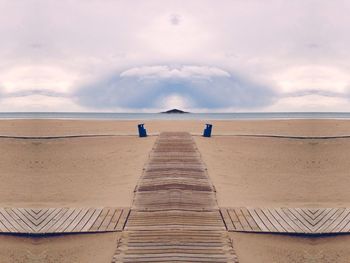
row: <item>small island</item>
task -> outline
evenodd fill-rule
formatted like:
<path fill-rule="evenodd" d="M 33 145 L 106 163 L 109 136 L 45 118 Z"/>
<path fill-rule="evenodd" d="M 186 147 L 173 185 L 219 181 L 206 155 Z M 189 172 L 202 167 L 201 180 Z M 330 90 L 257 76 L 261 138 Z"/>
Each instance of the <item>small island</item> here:
<path fill-rule="evenodd" d="M 179 114 L 190 113 L 188 112 L 177 109 L 172 109 L 164 112 L 160 112 L 162 113 L 167 114 Z"/>

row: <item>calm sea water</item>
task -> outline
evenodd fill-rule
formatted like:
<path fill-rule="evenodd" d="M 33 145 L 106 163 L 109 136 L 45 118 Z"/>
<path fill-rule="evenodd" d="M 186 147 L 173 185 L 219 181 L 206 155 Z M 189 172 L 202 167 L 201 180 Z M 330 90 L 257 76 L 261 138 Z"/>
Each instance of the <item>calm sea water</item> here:
<path fill-rule="evenodd" d="M 110 120 L 235 120 L 258 119 L 350 119 L 350 112 L 298 112 L 260 113 L 200 113 L 178 114 L 143 113 L 89 113 L 67 112 L 14 112 L 6 113 L 2 112 L 0 115 L 0 119 L 77 119 Z"/>

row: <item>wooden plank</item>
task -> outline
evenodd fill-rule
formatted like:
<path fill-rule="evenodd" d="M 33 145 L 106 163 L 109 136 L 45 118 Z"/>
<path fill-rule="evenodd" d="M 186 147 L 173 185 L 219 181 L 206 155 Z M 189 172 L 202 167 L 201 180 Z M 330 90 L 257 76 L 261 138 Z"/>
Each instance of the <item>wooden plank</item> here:
<path fill-rule="evenodd" d="M 17 208 L 18 213 L 17 213 L 19 216 L 19 212 L 20 213 L 36 226 L 38 226 L 46 217 L 51 215 L 56 209 L 57 208 L 50 208 L 46 209 L 46 212 L 41 216 L 37 218 L 36 217 L 32 217 L 34 216 L 28 212 L 26 208 Z M 22 215 L 21 218 L 23 218 Z"/>
<path fill-rule="evenodd" d="M 84 216 L 81 218 L 79 222 L 77 221 L 79 220 L 75 221 L 78 222 L 74 227 L 71 231 L 74 232 L 83 232 L 82 230 L 87 223 L 89 221 L 93 214 L 95 210 L 94 208 L 88 208 Z"/>
<path fill-rule="evenodd" d="M 308 222 L 308 224 L 310 224 L 314 225 L 316 218 L 312 213 L 308 213 L 308 210 L 307 209 L 297 208 L 293 208 L 293 210 L 294 210 Z"/>
<path fill-rule="evenodd" d="M 248 208 L 248 210 L 251 216 L 252 216 L 256 223 L 258 225 L 262 232 L 269 232 L 269 230 L 262 220 L 261 219 L 256 211 L 256 209 L 252 208 Z"/>
<path fill-rule="evenodd" d="M 18 216 L 11 210 L 13 209 L 6 209 L 0 208 L 0 211 L 4 216 L 6 213 L 10 216 L 5 218 L 8 218 L 9 220 L 13 219 L 13 221 L 11 221 L 11 223 L 17 230 L 20 233 L 30 232 L 34 230 L 29 226 Z"/>
<path fill-rule="evenodd" d="M 315 214 L 311 213 L 310 210 L 311 209 L 303 208 L 295 208 L 295 210 L 296 210 L 301 214 L 303 214 L 306 220 L 311 223 L 316 220 L 317 216 L 316 218 Z"/>
<path fill-rule="evenodd" d="M 268 209 L 271 214 L 276 220 L 283 228 L 286 232 L 291 233 L 295 233 L 295 230 L 279 215 L 275 209 L 271 208 Z"/>
<path fill-rule="evenodd" d="M 305 227 L 305 225 L 301 223 L 299 219 L 294 216 L 288 208 L 282 208 L 281 210 L 285 216 L 286 217 L 282 217 L 292 226 L 293 224 L 293 228 L 298 229 L 297 231 L 296 229 L 296 233 L 311 233 L 311 230 Z M 282 216 L 281 212 L 280 215 Z"/>
<path fill-rule="evenodd" d="M 116 231 L 122 231 L 124 228 L 127 220 L 130 213 L 130 209 L 124 209 L 123 208 L 122 213 L 117 224 L 115 228 Z"/>
<path fill-rule="evenodd" d="M 0 232 L 9 233 L 10 232 L 2 222 L 0 219 Z"/>
<path fill-rule="evenodd" d="M 2 232 L 15 232 L 19 231 L 10 223 L 12 221 L 7 214 L 8 213 L 3 213 L 3 211 L 0 211 L 0 220 L 2 224 L 3 225 L 7 228 L 6 229 L 4 228 L 3 227 Z"/>
<path fill-rule="evenodd" d="M 65 224 L 66 220 L 72 216 L 75 213 L 76 209 L 74 208 L 69 208 L 67 212 L 62 216 L 60 220 L 53 224 L 53 225 L 46 231 L 51 233 L 55 233 L 59 232 L 60 227 Z"/>
<path fill-rule="evenodd" d="M 235 209 L 229 209 L 228 212 L 235 229 L 238 231 L 243 231 L 244 229 L 244 228 L 240 222 L 238 217 L 237 216 L 235 212 Z"/>
<path fill-rule="evenodd" d="M 293 229 L 295 233 L 304 233 L 304 232 L 298 225 L 293 222 L 284 211 L 282 208 L 275 208 L 276 213 Z"/>
<path fill-rule="evenodd" d="M 18 219 L 19 217 L 24 223 L 25 221 L 25 224 L 29 226 L 28 228 L 28 232 L 35 232 L 36 230 L 36 226 L 29 220 L 16 208 L 12 208 L 11 210 L 14 214 L 14 218 L 16 215 Z M 7 219 L 10 223 L 11 218 L 7 217 Z M 25 225 L 23 224 L 22 224 L 23 226 Z M 15 231 L 10 231 L 13 232 Z"/>
<path fill-rule="evenodd" d="M 41 233 L 45 233 L 54 225 L 61 220 L 64 215 L 68 212 L 68 208 L 62 208 L 46 225 L 41 227 L 40 231 Z"/>
<path fill-rule="evenodd" d="M 341 231 L 342 228 L 338 226 L 341 226 L 342 222 L 347 222 L 346 218 L 350 217 L 350 210 L 349 208 L 345 208 L 343 213 L 335 220 L 329 228 L 330 233 L 342 232 Z"/>
<path fill-rule="evenodd" d="M 106 207 L 104 208 L 103 209 L 101 213 L 92 226 L 91 225 L 90 231 L 98 231 L 98 230 L 102 224 L 102 223 L 107 215 L 110 209 L 111 208 Z"/>
<path fill-rule="evenodd" d="M 230 216 L 228 212 L 228 209 L 224 208 L 221 208 L 220 211 L 222 217 L 225 224 L 227 230 L 229 231 L 236 230 L 234 226 Z"/>
<path fill-rule="evenodd" d="M 251 215 L 246 207 L 242 207 L 240 208 L 242 212 L 242 213 L 245 217 L 249 224 L 252 230 L 252 231 L 257 232 L 255 231 L 260 231 L 260 228 L 259 227 L 252 216 Z"/>
<path fill-rule="evenodd" d="M 277 229 L 275 227 L 266 216 L 260 208 L 255 208 L 255 212 L 258 214 L 259 218 L 263 221 L 265 226 L 269 229 L 269 232 L 277 232 Z"/>
<path fill-rule="evenodd" d="M 348 217 L 346 218 L 348 219 L 343 221 L 347 221 L 347 224 L 344 224 L 344 228 L 340 231 L 343 233 L 346 233 L 350 231 L 350 218 Z"/>
<path fill-rule="evenodd" d="M 84 208 L 82 209 L 81 209 L 79 213 L 74 219 L 75 220 L 69 221 L 69 226 L 68 224 L 66 228 L 65 228 L 63 232 L 73 232 L 73 231 L 77 224 L 79 224 L 79 223 L 89 210 L 89 208 Z"/>
<path fill-rule="evenodd" d="M 107 231 L 110 231 L 115 229 L 122 213 L 124 211 L 120 210 L 116 210 L 110 222 L 106 228 Z"/>
<path fill-rule="evenodd" d="M 286 231 L 279 223 L 270 212 L 269 210 L 265 208 L 261 208 L 261 210 L 266 217 L 271 223 L 274 227 L 277 232 L 281 233 L 285 233 Z"/>
<path fill-rule="evenodd" d="M 80 213 L 82 210 L 82 208 L 76 208 L 78 209 L 74 209 L 72 214 L 65 220 L 63 224 L 62 224 L 57 228 L 55 232 L 57 233 L 60 232 L 65 232 L 66 228 L 70 227 L 69 226 L 75 219 Z"/>
<path fill-rule="evenodd" d="M 335 210 L 337 211 L 325 222 L 324 223 L 317 231 L 319 233 L 328 232 L 329 234 L 330 230 L 329 227 L 331 227 L 334 222 L 344 213 L 345 209 L 344 208 L 340 208 Z"/>
<path fill-rule="evenodd" d="M 45 218 L 44 217 L 44 221 L 43 219 L 42 222 L 38 225 L 37 226 L 36 232 L 41 232 L 40 230 L 44 227 L 59 213 L 63 208 L 58 208 L 56 209 Z"/>
<path fill-rule="evenodd" d="M 105 231 L 107 228 L 109 224 L 112 219 L 113 215 L 117 212 L 115 210 L 110 208 L 108 211 L 108 212 L 99 228 L 99 231 Z"/>
<path fill-rule="evenodd" d="M 284 210 L 288 210 L 291 214 L 292 215 L 298 220 L 300 225 L 302 225 L 303 229 L 307 232 L 313 232 L 313 225 L 308 222 L 305 218 L 294 209 L 292 208 L 287 208 Z"/>
<path fill-rule="evenodd" d="M 238 209 L 234 209 L 234 213 L 235 212 L 238 219 L 242 226 L 245 231 L 252 231 L 252 229 L 249 224 L 245 217 L 240 208 L 236 208 Z"/>
<path fill-rule="evenodd" d="M 318 209 L 313 210 L 315 211 L 314 216 L 315 220 L 316 219 L 323 214 L 323 213 L 328 212 L 329 209 L 325 210 L 325 209 L 320 208 Z"/>
<path fill-rule="evenodd" d="M 336 213 L 338 209 L 336 208 L 334 208 L 330 210 L 331 211 L 322 217 L 323 218 L 318 219 L 318 220 L 314 227 L 313 231 L 318 232 L 319 232 L 319 228 L 323 226 L 323 224 L 324 224 L 328 221 L 329 221 L 332 216 Z"/>
<path fill-rule="evenodd" d="M 81 232 L 89 232 L 90 229 L 97 219 L 101 213 L 103 209 L 104 208 L 98 208 L 94 209 L 93 213 L 89 220 L 81 230 Z"/>

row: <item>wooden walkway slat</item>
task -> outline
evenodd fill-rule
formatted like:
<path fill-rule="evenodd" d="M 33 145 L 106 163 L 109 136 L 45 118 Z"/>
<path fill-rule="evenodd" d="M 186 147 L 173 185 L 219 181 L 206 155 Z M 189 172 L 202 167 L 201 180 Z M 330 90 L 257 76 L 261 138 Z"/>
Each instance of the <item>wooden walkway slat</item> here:
<path fill-rule="evenodd" d="M 62 208 L 44 208 L 40 209 L 32 208 L 0 208 L 0 232 L 7 233 L 16 233 L 36 235 L 51 233 L 94 232 L 105 232 L 122 231 L 129 213 L 130 208 L 70 208 L 64 207 Z M 102 223 L 106 217 L 104 211 L 109 211 L 115 216 L 108 221 L 108 224 L 102 226 Z"/>
<path fill-rule="evenodd" d="M 56 214 L 56 216 L 47 224 L 41 228 L 41 232 L 45 233 L 47 232 L 51 232 L 48 230 L 52 228 L 50 227 L 53 227 L 56 223 L 60 221 L 62 217 L 64 217 L 65 213 L 66 215 L 69 209 L 67 208 L 62 208 L 60 212 Z"/>
<path fill-rule="evenodd" d="M 134 202 L 133 209 L 140 210 L 154 211 L 165 210 L 178 210 L 203 211 L 208 211 L 213 209 L 216 205 L 215 195 L 213 192 L 201 191 L 195 191 L 175 189 L 169 190 L 149 191 L 139 192 L 135 196 Z"/>
<path fill-rule="evenodd" d="M 350 233 L 350 209 L 346 208 L 271 208 L 240 208 L 221 208 L 220 211 L 228 231 L 242 232 L 291 233 L 307 234 L 310 235 L 330 233 Z M 235 224 L 238 220 L 241 224 Z M 248 211 L 243 213 L 242 211 Z M 316 211 L 313 213 L 310 211 Z"/>

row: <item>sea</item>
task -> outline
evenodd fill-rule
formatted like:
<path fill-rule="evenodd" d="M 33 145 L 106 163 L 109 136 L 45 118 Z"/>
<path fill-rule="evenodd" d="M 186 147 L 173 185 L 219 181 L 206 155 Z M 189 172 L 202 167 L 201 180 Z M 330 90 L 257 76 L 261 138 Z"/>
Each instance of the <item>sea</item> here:
<path fill-rule="evenodd" d="M 0 112 L 0 119 L 59 119 L 82 120 L 260 120 L 283 119 L 350 119 L 350 112 L 254 112 L 220 113 L 197 113 L 175 114 L 149 113 L 131 113 L 93 112 Z"/>

